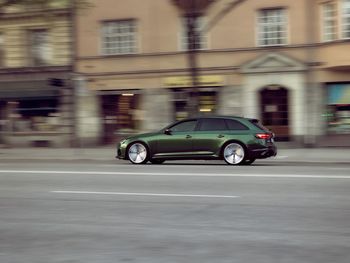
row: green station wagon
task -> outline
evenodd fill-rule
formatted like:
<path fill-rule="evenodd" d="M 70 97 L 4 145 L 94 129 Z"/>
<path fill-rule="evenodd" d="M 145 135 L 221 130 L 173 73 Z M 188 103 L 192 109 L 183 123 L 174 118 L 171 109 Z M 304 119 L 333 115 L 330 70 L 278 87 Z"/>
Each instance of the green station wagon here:
<path fill-rule="evenodd" d="M 165 128 L 160 131 L 132 136 L 120 141 L 117 148 L 117 158 L 128 160 L 134 164 L 143 164 L 149 161 L 154 164 L 160 164 L 167 160 L 202 159 L 224 159 L 228 165 L 246 165 L 251 164 L 257 159 L 262 159 L 277 155 L 277 150 L 274 144 L 274 134 L 270 131 L 260 124 L 258 120 L 239 117 L 216 116 L 214 117 L 203 117 L 187 119 L 174 123 Z"/>

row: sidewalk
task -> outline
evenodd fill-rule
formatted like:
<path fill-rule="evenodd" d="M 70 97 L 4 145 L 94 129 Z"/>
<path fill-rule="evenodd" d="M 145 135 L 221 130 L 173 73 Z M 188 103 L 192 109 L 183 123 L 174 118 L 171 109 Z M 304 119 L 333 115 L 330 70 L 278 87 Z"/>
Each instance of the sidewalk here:
<path fill-rule="evenodd" d="M 56 161 L 90 161 L 111 162 L 109 161 L 118 162 L 122 161 L 115 159 L 115 148 L 108 146 L 109 147 L 87 148 L 0 148 L 0 161 Z M 296 149 L 279 149 L 277 157 L 261 160 L 267 162 L 314 163 L 337 163 L 350 164 L 350 148 L 300 148 Z"/>

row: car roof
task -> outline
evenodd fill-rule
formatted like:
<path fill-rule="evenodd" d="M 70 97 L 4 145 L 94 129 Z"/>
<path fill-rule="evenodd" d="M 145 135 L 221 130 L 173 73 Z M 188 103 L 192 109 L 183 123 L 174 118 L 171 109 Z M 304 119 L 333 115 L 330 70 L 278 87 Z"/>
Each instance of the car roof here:
<path fill-rule="evenodd" d="M 252 120 L 254 119 L 248 118 L 247 118 L 240 116 L 236 116 L 230 115 L 232 116 L 220 115 L 214 115 L 210 116 L 200 116 L 192 118 L 187 119 L 189 120 L 198 119 L 245 119 Z"/>

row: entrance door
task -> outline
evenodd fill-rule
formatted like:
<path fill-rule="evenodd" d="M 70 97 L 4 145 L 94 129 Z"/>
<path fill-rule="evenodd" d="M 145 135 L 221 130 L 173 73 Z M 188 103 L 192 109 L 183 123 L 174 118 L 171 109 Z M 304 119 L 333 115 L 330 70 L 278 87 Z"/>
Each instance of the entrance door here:
<path fill-rule="evenodd" d="M 104 123 L 104 143 L 109 144 L 114 142 L 119 139 L 118 136 L 119 133 L 127 133 L 132 131 L 138 128 L 137 118 L 136 118 L 135 114 L 137 107 L 137 95 L 133 94 L 125 93 L 127 94 L 113 95 L 102 95 L 102 108 Z"/>
<path fill-rule="evenodd" d="M 276 140 L 283 141 L 289 140 L 289 118 L 288 91 L 286 88 L 278 86 L 270 86 L 263 88 L 260 92 L 261 118 L 264 125 L 270 129 L 274 132 L 276 136 Z"/>

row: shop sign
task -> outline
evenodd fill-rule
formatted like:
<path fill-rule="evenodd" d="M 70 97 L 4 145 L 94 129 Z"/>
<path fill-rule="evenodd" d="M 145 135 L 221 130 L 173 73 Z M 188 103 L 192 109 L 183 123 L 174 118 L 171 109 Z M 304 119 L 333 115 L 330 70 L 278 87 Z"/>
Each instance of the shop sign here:
<path fill-rule="evenodd" d="M 163 79 L 163 85 L 166 87 L 181 87 L 183 88 L 192 86 L 192 78 L 189 76 L 178 76 L 174 77 L 168 77 Z M 215 75 L 207 75 L 205 76 L 198 76 L 197 79 L 197 85 L 201 87 L 205 87 L 222 86 L 224 85 L 224 78 L 223 76 Z"/>

